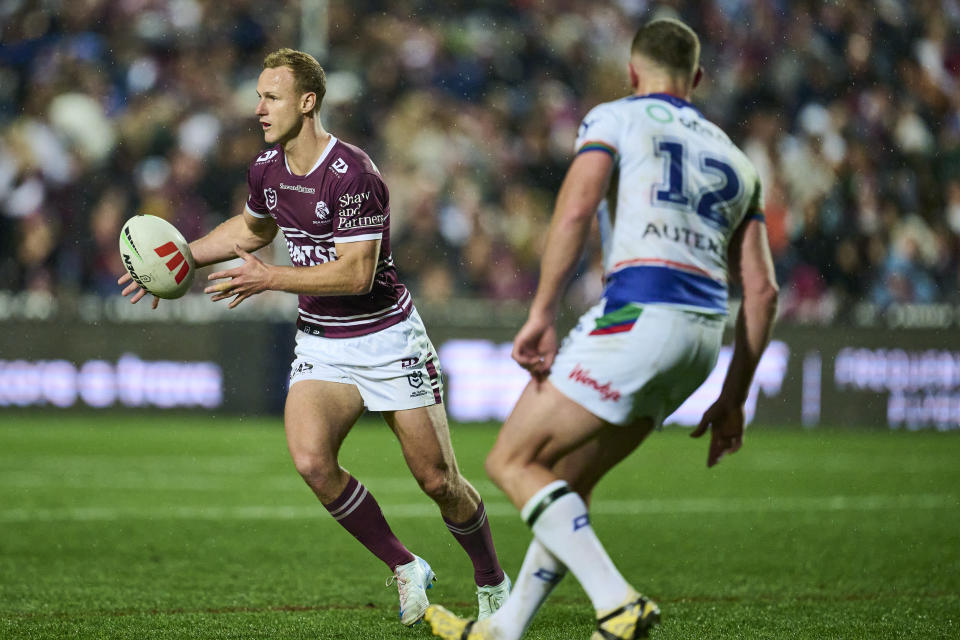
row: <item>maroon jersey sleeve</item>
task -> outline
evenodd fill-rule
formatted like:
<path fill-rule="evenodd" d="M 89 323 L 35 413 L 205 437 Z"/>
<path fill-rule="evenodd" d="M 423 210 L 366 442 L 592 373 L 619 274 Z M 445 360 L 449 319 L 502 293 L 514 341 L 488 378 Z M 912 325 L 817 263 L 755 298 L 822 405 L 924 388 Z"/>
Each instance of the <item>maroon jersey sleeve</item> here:
<path fill-rule="evenodd" d="M 334 226 L 334 241 L 339 243 L 381 239 L 388 224 L 388 198 L 384 183 L 378 176 L 372 173 L 362 173 L 347 182 L 339 192 L 333 208 Z"/>
<path fill-rule="evenodd" d="M 259 218 L 265 218 L 270 217 L 270 215 L 266 200 L 268 195 L 264 191 L 262 187 L 263 181 L 263 169 L 254 164 L 248 170 L 248 196 L 246 207 L 247 211 L 252 215 Z"/>

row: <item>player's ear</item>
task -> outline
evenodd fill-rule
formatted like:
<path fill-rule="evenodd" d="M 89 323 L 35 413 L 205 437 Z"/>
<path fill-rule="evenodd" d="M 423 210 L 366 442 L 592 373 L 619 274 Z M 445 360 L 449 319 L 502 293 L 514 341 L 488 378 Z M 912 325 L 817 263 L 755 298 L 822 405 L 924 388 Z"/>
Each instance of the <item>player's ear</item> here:
<path fill-rule="evenodd" d="M 313 112 L 316 105 L 316 93 L 312 92 L 308 92 L 302 95 L 301 102 L 301 112 L 306 115 Z"/>
<path fill-rule="evenodd" d="M 702 66 L 698 66 L 697 70 L 694 75 L 691 88 L 696 88 L 700 83 L 704 75 L 704 71 Z"/>
<path fill-rule="evenodd" d="M 639 84 L 639 75 L 631 60 L 628 63 L 628 71 L 631 85 L 632 89 L 636 90 Z"/>

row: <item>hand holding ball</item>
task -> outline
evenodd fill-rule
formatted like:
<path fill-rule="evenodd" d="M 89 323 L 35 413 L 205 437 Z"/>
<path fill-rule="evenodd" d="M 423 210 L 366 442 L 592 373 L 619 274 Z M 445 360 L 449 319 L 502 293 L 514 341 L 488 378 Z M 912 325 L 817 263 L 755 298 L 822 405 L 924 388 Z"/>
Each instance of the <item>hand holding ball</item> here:
<path fill-rule="evenodd" d="M 120 253 L 127 272 L 140 287 L 149 293 L 160 298 L 171 299 L 182 297 L 189 289 L 195 276 L 196 265 L 188 244 L 180 232 L 172 225 L 161 218 L 150 215 L 136 215 L 128 220 L 121 229 L 119 244 Z"/>

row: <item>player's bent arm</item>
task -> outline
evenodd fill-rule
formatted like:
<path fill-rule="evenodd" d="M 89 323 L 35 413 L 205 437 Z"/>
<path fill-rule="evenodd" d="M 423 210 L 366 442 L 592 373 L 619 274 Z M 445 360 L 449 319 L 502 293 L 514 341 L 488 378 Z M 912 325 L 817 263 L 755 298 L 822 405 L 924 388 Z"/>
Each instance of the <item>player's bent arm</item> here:
<path fill-rule="evenodd" d="M 546 247 L 541 263 L 539 284 L 530 312 L 531 317 L 539 316 L 553 321 L 558 303 L 582 253 L 593 217 L 608 188 L 614 159 L 606 152 L 592 151 L 579 154 L 572 163 L 559 191 L 547 238 Z"/>
<path fill-rule="evenodd" d="M 244 251 L 253 252 L 270 243 L 277 233 L 277 226 L 274 220 L 268 217 L 262 218 L 254 216 L 246 211 L 244 213 L 233 217 L 220 224 L 208 234 L 190 243 L 190 248 L 198 267 L 210 265 L 237 257 L 235 247 L 239 246 Z"/>
<path fill-rule="evenodd" d="M 720 397 L 741 406 L 745 402 L 754 373 L 764 350 L 769 342 L 776 315 L 779 289 L 775 279 L 774 268 L 764 223 L 752 218 L 741 227 L 731 241 L 730 254 L 735 260 L 730 260 L 734 275 L 742 284 L 743 298 L 736 322 L 734 351 Z"/>
<path fill-rule="evenodd" d="M 271 266 L 269 289 L 301 294 L 319 296 L 332 295 L 362 295 L 370 292 L 372 288 L 380 251 L 381 239 L 342 243 L 336 243 L 337 258 L 330 262 L 308 267 L 297 267 Z"/>

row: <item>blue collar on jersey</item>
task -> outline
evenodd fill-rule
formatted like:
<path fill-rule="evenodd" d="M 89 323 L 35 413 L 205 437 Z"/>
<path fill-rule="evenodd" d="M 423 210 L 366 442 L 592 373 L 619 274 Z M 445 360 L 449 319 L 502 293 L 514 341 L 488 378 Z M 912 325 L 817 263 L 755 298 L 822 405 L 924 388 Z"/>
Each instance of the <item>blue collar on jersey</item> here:
<path fill-rule="evenodd" d="M 665 101 L 676 107 L 681 108 L 685 107 L 693 109 L 697 114 L 703 117 L 702 113 L 692 104 L 676 96 L 665 93 L 652 93 L 648 94 L 628 97 L 629 100 L 644 99 L 656 99 Z"/>

